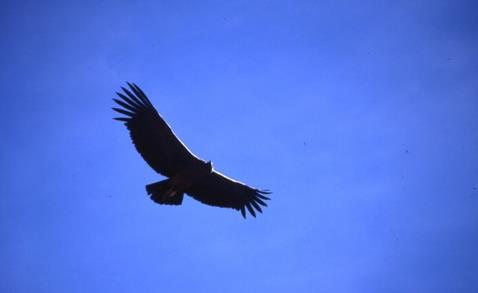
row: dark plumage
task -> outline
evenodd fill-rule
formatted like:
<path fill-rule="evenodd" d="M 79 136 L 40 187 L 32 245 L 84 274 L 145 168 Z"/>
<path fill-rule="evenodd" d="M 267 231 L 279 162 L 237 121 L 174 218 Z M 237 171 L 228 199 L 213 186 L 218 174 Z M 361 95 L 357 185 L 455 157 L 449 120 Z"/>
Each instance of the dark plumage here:
<path fill-rule="evenodd" d="M 122 108 L 112 108 L 117 112 L 126 116 L 114 118 L 114 119 L 124 122 L 129 131 L 134 145 L 145 161 L 158 173 L 169 178 L 168 179 L 147 185 L 146 189 L 152 200 L 159 204 L 178 205 L 182 203 L 184 193 L 207 205 L 232 208 L 241 211 L 242 216 L 246 218 L 246 209 L 254 218 L 257 212 L 262 212 L 261 206 L 267 206 L 266 201 L 270 199 L 265 196 L 269 191 L 256 189 L 234 180 L 214 170 L 211 162 L 205 162 L 194 155 L 176 136 L 169 126 L 159 114 L 141 89 L 135 84 L 128 83 L 129 89 L 122 87 L 123 93 L 116 93 L 121 99 L 112 99 Z"/>

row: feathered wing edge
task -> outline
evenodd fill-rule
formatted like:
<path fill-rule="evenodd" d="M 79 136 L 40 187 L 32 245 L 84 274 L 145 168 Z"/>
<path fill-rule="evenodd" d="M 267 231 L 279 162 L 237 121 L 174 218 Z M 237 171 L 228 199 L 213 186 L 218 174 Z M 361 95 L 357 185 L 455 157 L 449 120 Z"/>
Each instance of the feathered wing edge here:
<path fill-rule="evenodd" d="M 267 190 L 263 190 L 255 189 L 255 194 L 253 198 L 248 202 L 247 202 L 239 208 L 240 211 L 243 218 L 246 218 L 246 208 L 253 217 L 256 217 L 256 211 L 262 213 L 262 209 L 261 206 L 266 207 L 267 207 L 267 202 L 266 204 L 265 200 L 270 200 L 270 198 L 264 195 L 272 194 L 271 193 L 271 191 Z"/>
<path fill-rule="evenodd" d="M 254 217 L 256 218 L 257 212 L 262 213 L 262 208 L 268 206 L 266 202 L 271 199 L 266 196 L 273 192 L 266 190 L 252 189 L 253 193 L 252 197 L 248 200 L 240 204 L 236 205 L 229 205 L 219 204 L 215 202 L 212 202 L 206 199 L 202 196 L 198 194 L 194 194 L 190 192 L 187 192 L 190 196 L 199 201 L 205 204 L 217 207 L 228 208 L 232 208 L 240 212 L 243 218 L 245 219 L 247 215 L 247 212 Z M 227 197 L 227 194 L 223 195 Z"/>
<path fill-rule="evenodd" d="M 195 199 L 205 204 L 213 206 L 228 208 L 232 208 L 241 212 L 242 216 L 246 219 L 247 211 L 254 217 L 256 217 L 257 212 L 262 213 L 262 207 L 267 207 L 266 201 L 271 199 L 265 195 L 271 194 L 270 190 L 262 190 L 251 187 L 243 183 L 230 178 L 216 171 L 214 171 L 208 176 L 202 179 L 201 181 L 194 184 L 185 192 Z"/>
<path fill-rule="evenodd" d="M 127 124 L 131 119 L 138 111 L 146 109 L 148 107 L 153 107 L 151 103 L 147 97 L 144 93 L 136 84 L 127 82 L 130 90 L 123 87 L 121 87 L 125 94 L 119 92 L 115 93 L 123 100 L 117 99 L 112 99 L 118 104 L 124 108 L 111 108 L 115 111 L 119 113 L 128 116 L 126 117 L 116 117 L 112 119 L 124 122 Z"/>

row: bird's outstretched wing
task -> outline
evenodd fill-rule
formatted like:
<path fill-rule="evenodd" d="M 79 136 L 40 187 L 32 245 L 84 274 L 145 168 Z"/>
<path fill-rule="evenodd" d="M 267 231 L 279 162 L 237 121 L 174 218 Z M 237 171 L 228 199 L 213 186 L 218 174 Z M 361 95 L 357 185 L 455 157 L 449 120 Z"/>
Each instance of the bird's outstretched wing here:
<path fill-rule="evenodd" d="M 192 160 L 197 159 L 176 136 L 169 126 L 158 113 L 142 90 L 135 84 L 128 83 L 130 89 L 122 88 L 125 93 L 116 93 L 121 99 L 112 99 L 122 108 L 113 108 L 113 110 L 126 116 L 114 118 L 116 120 L 122 121 L 130 131 L 131 138 L 137 150 L 152 169 L 165 176 L 170 177 L 177 173 L 182 167 L 187 165 Z"/>
<path fill-rule="evenodd" d="M 186 192 L 191 196 L 202 203 L 214 206 L 232 208 L 241 211 L 242 216 L 246 218 L 246 208 L 252 216 L 256 217 L 256 211 L 262 212 L 261 206 L 267 206 L 265 201 L 270 199 L 264 195 L 271 193 L 269 191 L 256 189 L 234 180 L 218 172 L 214 171 L 212 173 L 205 177 L 198 183 L 194 183 Z"/>

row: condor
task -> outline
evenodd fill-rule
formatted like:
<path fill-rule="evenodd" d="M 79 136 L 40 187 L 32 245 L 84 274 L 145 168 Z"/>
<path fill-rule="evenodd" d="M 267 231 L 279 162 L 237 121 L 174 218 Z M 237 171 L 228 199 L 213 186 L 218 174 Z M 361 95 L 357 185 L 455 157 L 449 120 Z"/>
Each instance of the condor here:
<path fill-rule="evenodd" d="M 265 201 L 270 199 L 266 196 L 270 191 L 257 189 L 230 178 L 214 170 L 211 161 L 206 162 L 200 159 L 189 150 L 174 133 L 170 127 L 156 110 L 142 90 L 135 84 L 128 83 L 129 89 L 122 87 L 123 93 L 118 92 L 119 99 L 112 99 L 122 108 L 112 108 L 117 112 L 125 116 L 113 119 L 123 122 L 129 131 L 133 143 L 138 151 L 151 168 L 168 179 L 147 185 L 146 190 L 152 200 L 158 204 L 175 205 L 181 205 L 184 193 L 207 205 L 230 208 L 240 211 L 243 217 L 246 218 L 246 209 L 254 218 L 257 212 L 262 212 L 262 207 L 268 206 Z"/>

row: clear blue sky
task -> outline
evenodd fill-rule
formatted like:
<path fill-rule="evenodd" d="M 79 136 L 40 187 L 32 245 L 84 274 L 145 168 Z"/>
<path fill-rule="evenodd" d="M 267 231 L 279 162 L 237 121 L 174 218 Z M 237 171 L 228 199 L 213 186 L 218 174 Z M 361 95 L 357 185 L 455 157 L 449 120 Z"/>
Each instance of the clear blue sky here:
<path fill-rule="evenodd" d="M 2 114 L 0 118 L 1 141 L 0 214 L 0 292 L 334 292 L 478 292 L 478 24 L 477 1 L 98 1 L 3 1 L 0 16 Z M 219 171 L 252 185 L 274 191 L 270 205 L 259 218 L 243 220 L 238 212 L 205 206 L 187 197 L 180 208 L 155 205 L 145 194 L 144 185 L 161 179 L 137 155 L 123 126 L 112 119 L 113 96 L 126 81 L 134 81 L 142 87 L 182 140 L 201 158 L 212 161 Z"/>

